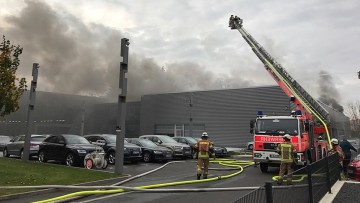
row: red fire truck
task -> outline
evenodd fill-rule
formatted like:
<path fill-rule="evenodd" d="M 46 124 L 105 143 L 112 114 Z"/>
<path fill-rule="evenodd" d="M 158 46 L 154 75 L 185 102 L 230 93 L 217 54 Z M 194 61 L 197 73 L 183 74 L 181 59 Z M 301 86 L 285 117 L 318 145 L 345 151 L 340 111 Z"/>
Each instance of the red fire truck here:
<path fill-rule="evenodd" d="M 262 172 L 267 172 L 269 166 L 278 166 L 280 163 L 280 157 L 276 151 L 277 145 L 283 141 L 283 136 L 287 134 L 291 135 L 291 141 L 298 153 L 298 165 L 304 165 L 320 159 L 327 155 L 328 150 L 332 147 L 330 141 L 332 137 L 337 137 L 338 131 L 330 120 L 331 116 L 324 104 L 316 100 L 305 91 L 297 81 L 293 79 L 287 71 L 247 32 L 242 25 L 243 20 L 238 18 L 230 23 L 231 29 L 238 30 L 251 48 L 264 65 L 266 70 L 283 90 L 290 100 L 293 111 L 289 111 L 289 116 L 271 116 L 265 115 L 259 111 L 255 120 L 250 121 L 250 130 L 254 135 L 253 157 L 255 162 L 260 163 L 260 168 Z"/>

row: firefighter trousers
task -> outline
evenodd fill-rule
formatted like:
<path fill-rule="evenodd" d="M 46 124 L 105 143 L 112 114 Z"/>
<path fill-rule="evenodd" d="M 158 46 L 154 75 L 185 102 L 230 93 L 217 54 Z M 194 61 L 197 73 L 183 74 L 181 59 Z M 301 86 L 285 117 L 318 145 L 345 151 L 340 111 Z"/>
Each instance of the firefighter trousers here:
<path fill-rule="evenodd" d="M 198 158 L 197 163 L 197 175 L 201 175 L 202 174 L 205 176 L 207 176 L 208 172 L 209 160 L 209 158 Z"/>
<path fill-rule="evenodd" d="M 285 172 L 287 172 L 287 184 L 292 184 L 292 176 L 293 170 L 291 166 L 292 164 L 292 162 L 288 163 L 284 162 L 282 162 L 280 166 L 280 170 L 279 175 L 280 176 L 278 180 L 278 184 L 282 184 L 284 175 L 285 175 Z"/>

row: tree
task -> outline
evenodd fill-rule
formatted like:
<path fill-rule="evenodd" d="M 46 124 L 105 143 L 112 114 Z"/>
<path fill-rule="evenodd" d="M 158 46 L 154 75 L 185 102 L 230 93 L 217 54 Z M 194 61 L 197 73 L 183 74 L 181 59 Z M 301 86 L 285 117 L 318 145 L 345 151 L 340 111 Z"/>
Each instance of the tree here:
<path fill-rule="evenodd" d="M 3 36 L 3 39 L 0 45 L 0 117 L 2 117 L 18 110 L 19 108 L 19 101 L 20 97 L 26 89 L 27 87 L 25 78 L 20 78 L 16 77 L 16 72 L 20 63 L 19 57 L 23 50 L 19 45 L 16 46 L 11 44 L 10 41 L 5 39 L 5 36 Z"/>
<path fill-rule="evenodd" d="M 348 115 L 350 119 L 351 130 L 353 131 L 356 137 L 359 137 L 360 135 L 360 101 L 356 101 L 358 102 L 349 103 L 347 106 L 346 111 L 346 115 Z"/>

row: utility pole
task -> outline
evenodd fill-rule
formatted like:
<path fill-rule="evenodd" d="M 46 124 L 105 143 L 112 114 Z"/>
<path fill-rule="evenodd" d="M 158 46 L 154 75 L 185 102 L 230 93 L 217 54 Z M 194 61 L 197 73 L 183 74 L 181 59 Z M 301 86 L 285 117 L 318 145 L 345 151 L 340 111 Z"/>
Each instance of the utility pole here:
<path fill-rule="evenodd" d="M 33 80 L 31 81 L 30 94 L 30 100 L 28 108 L 27 119 L 26 127 L 25 140 L 23 153 L 22 158 L 23 161 L 29 160 L 30 150 L 30 146 L 32 127 L 33 122 L 32 117 L 32 112 L 34 109 L 35 105 L 36 91 L 38 74 L 39 64 L 37 63 L 33 63 L 33 67 L 32 72 Z"/>
<path fill-rule="evenodd" d="M 116 131 L 116 143 L 115 166 L 115 173 L 122 174 L 123 172 L 124 152 L 123 154 L 124 146 L 125 129 L 126 107 L 127 84 L 127 79 L 125 76 L 128 70 L 128 61 L 129 43 L 130 45 L 129 39 L 125 38 L 121 38 L 121 51 L 120 55 L 123 57 L 123 62 L 120 63 L 120 70 L 119 85 L 118 106 L 117 122 Z"/>

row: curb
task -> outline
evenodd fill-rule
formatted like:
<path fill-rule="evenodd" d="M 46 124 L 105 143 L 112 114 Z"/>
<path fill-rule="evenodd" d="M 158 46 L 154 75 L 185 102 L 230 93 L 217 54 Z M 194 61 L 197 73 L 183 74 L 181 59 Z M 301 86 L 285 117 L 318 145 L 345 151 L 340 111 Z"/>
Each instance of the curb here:
<path fill-rule="evenodd" d="M 340 181 L 338 180 L 332 187 L 331 189 L 332 193 L 326 193 L 326 195 L 318 202 L 321 203 L 328 203 L 332 202 L 342 187 L 346 181 Z"/>

